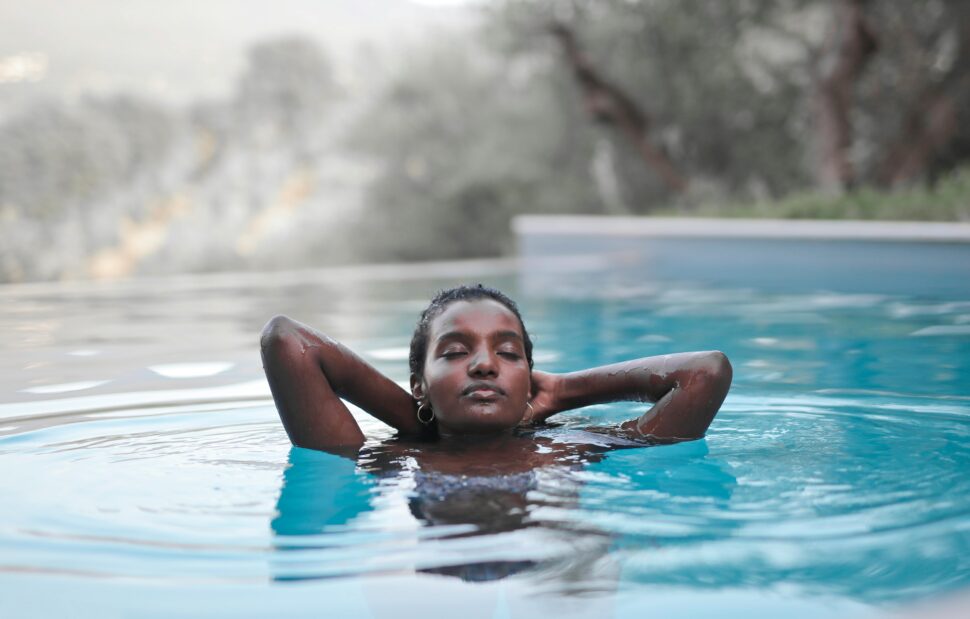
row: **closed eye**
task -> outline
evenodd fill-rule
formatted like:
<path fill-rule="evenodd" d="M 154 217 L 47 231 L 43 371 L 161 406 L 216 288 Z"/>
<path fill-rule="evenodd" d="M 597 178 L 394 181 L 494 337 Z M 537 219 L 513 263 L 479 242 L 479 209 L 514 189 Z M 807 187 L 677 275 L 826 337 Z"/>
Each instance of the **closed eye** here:
<path fill-rule="evenodd" d="M 510 359 L 517 360 L 521 359 L 521 355 L 517 353 L 513 352 L 505 351 L 501 351 L 497 353 L 500 356 Z"/>

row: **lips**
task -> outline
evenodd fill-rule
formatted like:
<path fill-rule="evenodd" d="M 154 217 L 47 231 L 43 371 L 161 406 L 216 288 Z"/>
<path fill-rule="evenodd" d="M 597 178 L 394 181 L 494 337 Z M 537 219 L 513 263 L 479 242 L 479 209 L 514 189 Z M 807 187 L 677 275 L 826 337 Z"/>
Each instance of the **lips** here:
<path fill-rule="evenodd" d="M 466 386 L 462 392 L 462 396 L 487 399 L 506 395 L 505 390 L 493 383 L 485 381 L 476 381 Z"/>

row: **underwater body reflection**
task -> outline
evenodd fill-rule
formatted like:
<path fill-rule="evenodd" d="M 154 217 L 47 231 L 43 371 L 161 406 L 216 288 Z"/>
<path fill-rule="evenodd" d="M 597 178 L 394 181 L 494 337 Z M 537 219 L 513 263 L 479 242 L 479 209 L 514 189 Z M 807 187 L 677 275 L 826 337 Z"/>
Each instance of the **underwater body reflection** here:
<path fill-rule="evenodd" d="M 643 540 L 618 534 L 615 526 L 596 526 L 597 515 L 613 501 L 622 510 L 625 495 L 628 506 L 660 512 L 664 506 L 649 506 L 651 500 L 679 505 L 720 503 L 719 509 L 726 509 L 737 481 L 726 464 L 710 457 L 704 441 L 651 447 L 602 433 L 552 427 L 512 437 L 511 448 L 496 449 L 491 445 L 467 448 L 390 439 L 368 443 L 355 458 L 291 447 L 272 525 L 278 551 L 273 570 L 275 580 L 309 580 L 340 575 L 339 558 L 358 554 L 346 546 L 354 543 L 383 545 L 383 552 L 366 552 L 366 559 L 351 566 L 352 573 L 406 571 L 455 577 L 468 582 L 495 581 L 514 575 L 557 580 L 566 588 L 581 587 L 584 592 L 606 593 L 616 589 L 621 569 L 612 554 L 630 543 L 641 547 Z M 667 452 L 673 466 L 631 471 L 608 460 L 621 450 Z M 721 524 L 676 537 L 679 544 L 731 535 L 731 525 Z M 477 466 L 457 465 L 470 459 L 489 463 Z M 610 487 L 622 488 L 618 496 L 609 497 Z M 590 496 L 584 490 L 590 483 L 596 488 Z"/>

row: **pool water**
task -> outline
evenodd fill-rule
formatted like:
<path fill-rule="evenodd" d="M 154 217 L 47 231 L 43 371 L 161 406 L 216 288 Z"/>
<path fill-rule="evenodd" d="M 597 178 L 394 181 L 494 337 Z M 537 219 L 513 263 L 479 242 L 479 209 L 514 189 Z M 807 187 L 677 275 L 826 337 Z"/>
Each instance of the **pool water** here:
<path fill-rule="evenodd" d="M 395 617 L 421 615 L 477 617 L 682 615 L 691 616 L 866 617 L 970 587 L 970 294 L 939 297 L 824 292 L 782 293 L 641 280 L 609 269 L 551 275 L 537 288 L 513 264 L 499 262 L 423 269 L 395 268 L 179 278 L 101 285 L 37 284 L 0 288 L 0 616 L 300 616 Z M 290 447 L 258 365 L 257 333 L 273 313 L 287 313 L 349 344 L 395 380 L 407 380 L 406 348 L 415 318 L 433 291 L 463 279 L 484 280 L 518 298 L 536 345 L 536 367 L 555 372 L 680 350 L 721 349 L 736 368 L 732 390 L 704 441 L 585 454 L 532 473 L 483 472 L 471 480 L 436 480 L 417 454 L 397 450 L 387 427 L 360 414 L 369 445 L 357 460 Z M 567 444 L 584 428 L 638 417 L 644 405 L 617 403 L 563 414 L 545 436 Z"/>

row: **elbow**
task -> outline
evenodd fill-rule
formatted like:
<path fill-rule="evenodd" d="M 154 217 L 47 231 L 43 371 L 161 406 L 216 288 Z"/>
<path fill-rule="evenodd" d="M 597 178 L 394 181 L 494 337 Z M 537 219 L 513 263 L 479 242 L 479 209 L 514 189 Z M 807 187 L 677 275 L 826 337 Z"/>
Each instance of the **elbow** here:
<path fill-rule="evenodd" d="M 320 353 L 307 354 L 310 350 L 317 351 L 332 347 L 337 343 L 326 336 L 315 332 L 307 326 L 284 315 L 276 315 L 267 322 L 260 333 L 260 344 L 261 354 L 264 361 L 264 368 L 268 369 L 267 363 L 277 365 L 281 363 L 291 366 L 308 362 L 318 363 Z"/>
<path fill-rule="evenodd" d="M 268 360 L 287 360 L 291 362 L 304 357 L 307 350 L 318 346 L 322 343 L 321 339 L 304 325 L 284 315 L 276 315 L 269 320 L 263 328 L 260 334 L 260 348 L 264 362 Z"/>
<path fill-rule="evenodd" d="M 712 351 L 706 354 L 711 358 L 709 362 L 714 383 L 720 386 L 723 390 L 722 399 L 727 393 L 730 387 L 733 377 L 733 368 L 727 356 L 722 351 Z"/>
<path fill-rule="evenodd" d="M 703 384 L 707 395 L 715 411 L 720 407 L 730 388 L 733 377 L 733 368 L 727 356 L 722 351 L 709 351 L 700 354 L 704 357 L 699 364 L 699 368 L 704 376 Z"/>
<path fill-rule="evenodd" d="M 725 354 L 719 351 L 708 351 L 700 354 L 694 375 L 686 387 L 691 410 L 689 426 L 691 430 L 686 434 L 686 438 L 702 438 L 724 401 L 730 388 L 733 376 L 733 369 L 729 360 Z"/>
<path fill-rule="evenodd" d="M 284 315 L 276 315 L 271 318 L 262 329 L 260 336 L 260 345 L 261 349 L 264 353 L 273 348 L 278 347 L 280 343 L 286 340 L 288 336 L 295 332 L 295 321 Z"/>

